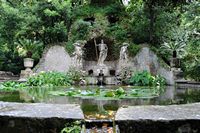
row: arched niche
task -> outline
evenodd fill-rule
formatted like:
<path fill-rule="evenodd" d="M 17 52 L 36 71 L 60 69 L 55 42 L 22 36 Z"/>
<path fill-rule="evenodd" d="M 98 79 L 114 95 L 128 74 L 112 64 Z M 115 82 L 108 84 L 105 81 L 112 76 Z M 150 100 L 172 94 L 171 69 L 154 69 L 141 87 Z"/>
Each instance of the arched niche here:
<path fill-rule="evenodd" d="M 88 41 L 87 42 L 84 47 L 84 60 L 87 61 L 97 61 L 97 60 L 99 56 L 99 52 L 100 52 L 98 48 L 98 47 L 95 46 L 95 41 L 96 39 L 96 44 L 102 43 L 101 42 L 102 38 L 103 39 L 105 44 L 107 44 L 108 48 L 108 50 L 107 57 L 105 61 L 114 61 L 118 59 L 117 55 L 116 57 L 117 53 L 116 55 L 117 50 L 115 49 L 117 49 L 114 45 L 115 42 L 113 42 L 115 41 L 106 37 L 97 37 L 97 39 L 96 37 L 94 41 L 94 38 Z"/>

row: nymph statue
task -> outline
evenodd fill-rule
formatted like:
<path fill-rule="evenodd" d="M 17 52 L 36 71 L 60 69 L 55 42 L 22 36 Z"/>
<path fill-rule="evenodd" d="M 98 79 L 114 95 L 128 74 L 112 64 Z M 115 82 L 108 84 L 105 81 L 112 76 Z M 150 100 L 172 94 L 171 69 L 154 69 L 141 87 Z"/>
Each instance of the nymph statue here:
<path fill-rule="evenodd" d="M 128 6 L 129 5 L 131 0 L 122 0 L 122 3 L 126 6 Z"/>
<path fill-rule="evenodd" d="M 123 43 L 123 44 L 120 51 L 120 55 L 119 62 L 120 66 L 122 66 L 126 64 L 128 60 L 128 48 L 129 44 L 127 43 Z"/>
<path fill-rule="evenodd" d="M 82 68 L 83 54 L 83 47 L 86 42 L 87 41 L 78 41 L 73 44 L 75 46 L 75 50 L 73 54 L 74 56 L 74 66 L 77 68 Z"/>
<path fill-rule="evenodd" d="M 99 51 L 100 51 L 97 65 L 102 66 L 104 65 L 104 62 L 107 56 L 108 48 L 106 44 L 104 43 L 103 39 L 102 39 L 100 44 L 95 45 L 98 46 Z"/>

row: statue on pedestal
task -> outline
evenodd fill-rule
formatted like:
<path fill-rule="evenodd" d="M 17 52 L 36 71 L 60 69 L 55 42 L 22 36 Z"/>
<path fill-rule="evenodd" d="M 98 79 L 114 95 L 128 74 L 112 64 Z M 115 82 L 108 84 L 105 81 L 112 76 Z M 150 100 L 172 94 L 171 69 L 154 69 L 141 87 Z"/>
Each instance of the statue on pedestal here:
<path fill-rule="evenodd" d="M 102 66 L 104 66 L 104 62 L 107 56 L 108 48 L 106 44 L 104 43 L 103 39 L 102 39 L 100 44 L 95 45 L 98 46 L 99 51 L 100 51 L 97 65 Z"/>
<path fill-rule="evenodd" d="M 78 41 L 72 45 L 76 46 L 75 47 L 75 50 L 73 54 L 74 56 L 74 66 L 77 68 L 82 68 L 83 54 L 83 46 L 85 46 L 81 43 L 85 43 L 84 44 L 87 42 L 83 41 Z"/>
<path fill-rule="evenodd" d="M 127 43 L 123 43 L 123 44 L 121 48 L 120 52 L 119 65 L 122 66 L 126 64 L 128 60 L 128 48 L 129 44 Z"/>

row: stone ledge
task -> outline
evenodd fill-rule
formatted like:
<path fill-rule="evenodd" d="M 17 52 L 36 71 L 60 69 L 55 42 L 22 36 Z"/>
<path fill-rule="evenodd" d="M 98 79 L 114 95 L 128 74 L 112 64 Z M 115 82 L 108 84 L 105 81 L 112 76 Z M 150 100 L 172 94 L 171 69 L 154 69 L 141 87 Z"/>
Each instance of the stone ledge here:
<path fill-rule="evenodd" d="M 200 132 L 200 103 L 196 103 L 194 104 L 179 105 L 161 106 L 132 106 L 125 108 L 121 108 L 117 111 L 116 118 L 116 123 L 119 125 L 120 133 L 127 133 L 131 132 L 138 133 L 196 133 Z"/>
<path fill-rule="evenodd" d="M 69 104 L 53 104 L 35 103 L 14 103 L 4 102 L 0 102 L 0 116 L 20 117 L 41 118 L 54 118 L 73 119 L 84 119 L 84 116 L 82 111 L 79 105 Z"/>
<path fill-rule="evenodd" d="M 79 105 L 57 104 L 32 103 L 16 103 L 0 102 L 0 133 L 58 133 L 64 128 L 66 123 L 70 124 L 77 120 L 83 120 L 84 116 L 82 111 Z"/>
<path fill-rule="evenodd" d="M 126 108 L 120 108 L 117 112 L 116 116 L 116 120 L 153 120 L 157 121 L 164 120 L 170 121 L 171 120 L 181 120 L 190 119 L 200 120 L 200 103 L 195 103 L 197 104 L 176 105 L 164 106 L 130 106 Z"/>

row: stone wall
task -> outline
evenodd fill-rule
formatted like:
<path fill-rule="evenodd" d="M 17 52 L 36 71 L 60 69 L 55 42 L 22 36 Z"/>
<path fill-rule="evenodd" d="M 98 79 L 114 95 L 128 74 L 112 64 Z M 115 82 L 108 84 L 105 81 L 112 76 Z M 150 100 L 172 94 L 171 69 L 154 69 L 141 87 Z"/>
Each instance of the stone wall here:
<path fill-rule="evenodd" d="M 55 46 L 52 46 L 48 48 L 46 48 L 45 52 L 44 50 L 43 56 L 40 61 L 38 65 L 34 68 L 34 72 L 39 73 L 37 72 L 46 71 L 54 71 L 63 72 L 67 72 L 72 64 L 71 58 L 67 52 L 65 51 L 65 47 L 63 46 L 57 45 L 53 45 Z"/>
<path fill-rule="evenodd" d="M 18 76 L 13 74 L 12 72 L 0 71 L 0 83 L 2 81 L 3 82 L 4 81 L 13 80 L 17 80 L 20 78 Z"/>

